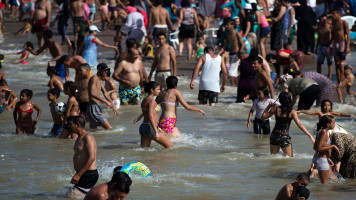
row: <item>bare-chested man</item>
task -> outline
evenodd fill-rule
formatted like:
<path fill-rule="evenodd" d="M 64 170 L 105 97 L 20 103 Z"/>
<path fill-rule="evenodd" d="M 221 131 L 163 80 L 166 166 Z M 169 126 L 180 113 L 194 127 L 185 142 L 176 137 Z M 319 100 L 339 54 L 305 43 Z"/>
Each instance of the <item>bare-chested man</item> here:
<path fill-rule="evenodd" d="M 317 60 L 317 72 L 321 74 L 321 66 L 323 65 L 325 58 L 327 59 L 328 71 L 328 77 L 331 81 L 332 71 L 332 64 L 333 60 L 332 53 L 330 50 L 330 48 L 332 37 L 332 27 L 330 23 L 329 24 L 328 19 L 326 15 L 324 15 L 320 17 L 320 21 L 318 25 L 318 36 L 316 48 Z"/>
<path fill-rule="evenodd" d="M 167 23 L 172 31 L 173 30 L 174 30 L 172 25 L 173 25 L 170 19 L 169 15 L 168 10 L 162 7 L 163 1 L 164 0 L 155 0 L 154 5 L 155 6 L 151 8 L 150 11 L 148 22 L 148 27 L 153 26 L 153 30 L 152 35 L 156 45 L 160 44 L 159 43 L 157 39 L 159 33 L 162 32 L 165 34 L 166 38 L 168 37 L 168 30 Z"/>
<path fill-rule="evenodd" d="M 226 27 L 229 31 L 229 33 L 225 39 L 223 47 L 219 50 L 219 55 L 222 55 L 227 48 L 229 43 L 230 45 L 229 60 L 230 66 L 237 61 L 236 58 L 237 55 L 240 50 L 244 49 L 244 43 L 242 37 L 239 32 L 235 30 L 234 26 L 235 24 L 234 20 L 230 20 L 226 25 Z M 228 75 L 232 83 L 237 83 L 237 68 L 233 68 L 231 67 L 228 71 Z"/>
<path fill-rule="evenodd" d="M 86 64 L 86 62 L 83 57 L 79 55 L 75 55 L 75 56 L 70 57 L 64 62 L 65 72 L 65 80 L 68 81 L 70 80 L 69 74 L 70 76 L 69 69 L 70 68 L 76 69 L 74 70 L 76 71 L 75 78 L 75 83 L 78 83 L 79 80 L 82 76 L 79 71 L 80 71 L 80 66 L 84 64 Z M 90 76 L 89 74 L 90 78 L 92 76 L 92 72 L 93 71 L 89 70 Z"/>
<path fill-rule="evenodd" d="M 43 42 L 42 44 L 43 33 L 44 31 L 49 29 L 49 27 L 51 16 L 51 9 L 52 9 L 50 1 L 46 0 L 37 0 L 35 3 L 35 11 L 33 21 L 32 23 L 34 27 L 34 29 L 36 33 L 38 45 L 40 47 L 42 47 Z"/>
<path fill-rule="evenodd" d="M 62 79 L 59 76 L 55 75 L 56 71 L 55 67 L 51 66 L 48 66 L 47 69 L 47 74 L 50 78 L 50 81 L 49 79 L 48 85 L 50 89 L 56 88 L 58 91 L 62 92 L 64 90 L 63 85 Z"/>
<path fill-rule="evenodd" d="M 27 50 L 31 53 L 35 55 L 37 55 L 41 54 L 44 50 L 48 48 L 50 53 L 51 54 L 53 59 L 50 62 L 49 60 L 49 64 L 54 61 L 56 61 L 56 67 L 55 65 L 56 71 L 56 75 L 60 76 L 64 81 L 65 77 L 65 71 L 63 62 L 61 62 L 61 61 L 66 58 L 62 58 L 62 48 L 60 44 L 52 39 L 53 33 L 51 30 L 46 30 L 43 34 L 44 41 L 45 43 L 36 51 L 32 50 L 34 49 L 29 48 L 25 49 Z"/>
<path fill-rule="evenodd" d="M 94 137 L 85 130 L 85 119 L 81 116 L 69 116 L 68 119 L 69 127 L 71 132 L 78 134 L 78 138 L 77 138 L 73 148 L 74 150 L 73 162 L 76 173 L 71 180 L 71 184 L 75 184 L 71 193 L 70 196 L 77 197 L 82 195 L 88 193 L 90 189 L 94 187 L 99 177 L 96 165 L 96 157 L 97 147 L 96 142 Z"/>
<path fill-rule="evenodd" d="M 80 112 L 84 114 L 86 117 L 86 118 L 88 122 L 88 118 L 86 114 L 86 109 L 89 101 L 88 84 L 91 77 L 91 67 L 86 63 L 79 65 L 78 75 L 79 74 L 81 78 L 79 79 L 77 84 L 78 94 L 80 100 L 79 104 Z"/>
<path fill-rule="evenodd" d="M 118 166 L 113 170 L 113 174 L 112 178 L 109 182 L 98 185 L 89 191 L 84 200 L 105 200 L 109 199 L 120 200 L 124 200 L 128 194 L 129 193 L 132 182 L 129 176 L 124 172 L 120 171 L 122 167 Z M 116 194 L 114 188 L 118 188 L 116 187 L 120 188 L 119 194 L 118 197 L 120 198 L 115 198 Z"/>
<path fill-rule="evenodd" d="M 346 53 L 346 54 L 350 53 L 350 36 L 349 32 L 348 23 L 345 21 L 341 19 L 341 9 L 337 9 L 332 11 L 333 22 L 332 23 L 332 45 L 334 58 L 336 57 L 337 53 L 342 52 Z M 335 58 L 336 71 L 338 83 L 340 82 L 342 76 L 340 63 L 337 63 Z"/>
<path fill-rule="evenodd" d="M 107 92 L 102 84 L 104 73 L 108 73 L 106 72 L 111 70 L 110 69 L 105 63 L 100 63 L 97 67 L 97 74 L 91 77 L 88 84 L 89 101 L 86 110 L 86 112 L 90 122 L 90 128 L 95 129 L 98 127 L 96 126 L 101 126 L 105 129 L 112 129 L 112 128 L 108 121 L 104 116 L 101 109 L 100 104 L 102 102 L 106 103 L 113 111 L 117 116 L 118 112 L 113 104 L 111 99 Z M 105 98 L 101 98 L 100 94 L 102 92 Z"/>
<path fill-rule="evenodd" d="M 82 12 L 85 11 L 85 5 L 83 2 L 83 0 L 75 0 L 71 3 L 70 14 L 73 20 L 73 27 L 75 42 L 77 42 L 78 38 L 77 34 L 78 30 L 82 28 L 83 24 L 85 24 L 84 14 L 86 17 L 86 12 Z"/>
<path fill-rule="evenodd" d="M 155 53 L 154 61 L 152 64 L 150 73 L 148 79 L 151 80 L 152 75 L 155 70 L 156 72 L 155 76 L 155 80 L 161 87 L 161 89 L 165 89 L 167 88 L 166 83 L 166 79 L 170 76 L 172 75 L 172 70 L 173 72 L 173 76 L 176 76 L 177 70 L 176 61 L 176 57 L 174 48 L 166 43 L 166 36 L 164 32 L 161 32 L 157 35 L 159 43 L 159 46 L 155 48 L 154 55 Z"/>
<path fill-rule="evenodd" d="M 253 65 L 252 63 L 253 68 L 256 72 L 255 78 L 254 83 L 255 81 L 255 89 L 252 93 L 252 94 L 246 96 L 244 99 L 245 103 L 249 98 L 251 96 L 255 96 L 256 93 L 257 95 L 257 88 L 266 87 L 266 88 L 268 87 L 270 92 L 271 98 L 274 99 L 274 92 L 273 88 L 272 81 L 265 70 L 262 68 L 263 64 L 263 59 L 260 57 L 258 56 L 253 59 Z"/>
<path fill-rule="evenodd" d="M 128 105 L 129 103 L 140 104 L 141 100 L 141 88 L 140 84 L 142 85 L 144 79 L 143 76 L 143 70 L 144 70 L 142 62 L 139 58 L 139 52 L 136 48 L 128 49 L 128 55 L 125 60 L 123 60 L 115 67 L 114 72 L 112 76 L 114 79 L 120 83 L 119 90 L 119 94 L 121 101 L 122 105 Z"/>

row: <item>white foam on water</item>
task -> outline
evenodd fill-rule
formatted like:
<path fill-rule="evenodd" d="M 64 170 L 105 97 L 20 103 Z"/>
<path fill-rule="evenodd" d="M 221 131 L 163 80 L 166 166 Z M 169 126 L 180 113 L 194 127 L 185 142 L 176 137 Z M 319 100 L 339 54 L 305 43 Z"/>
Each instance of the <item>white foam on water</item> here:
<path fill-rule="evenodd" d="M 227 140 L 221 138 L 217 138 L 204 136 L 197 136 L 194 134 L 185 133 L 181 133 L 179 138 L 172 138 L 171 140 L 174 144 L 173 148 L 188 147 L 213 147 L 222 148 L 220 147 L 229 148 L 237 148 L 237 146 L 231 145 L 231 142 Z"/>
<path fill-rule="evenodd" d="M 308 159 L 312 160 L 313 156 L 313 155 L 308 154 L 304 153 L 299 154 L 294 152 L 294 157 L 290 157 L 284 156 L 282 152 L 277 153 L 279 154 L 274 154 L 272 155 L 267 152 L 269 154 L 262 154 L 262 156 L 259 152 L 258 154 L 251 152 L 231 152 L 223 155 L 223 157 L 227 158 L 228 160 L 233 161 L 247 159 L 251 159 L 270 160 L 289 159 Z"/>

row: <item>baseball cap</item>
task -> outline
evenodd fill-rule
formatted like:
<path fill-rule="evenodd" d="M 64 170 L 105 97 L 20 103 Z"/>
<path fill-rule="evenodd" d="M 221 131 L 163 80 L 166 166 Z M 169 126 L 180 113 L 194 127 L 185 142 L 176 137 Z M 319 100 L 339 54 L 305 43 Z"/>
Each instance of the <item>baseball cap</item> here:
<path fill-rule="evenodd" d="M 98 28 L 96 27 L 98 26 L 92 25 L 90 26 L 89 27 L 90 32 L 91 31 L 95 31 L 100 32 Z"/>
<path fill-rule="evenodd" d="M 110 69 L 105 63 L 101 63 L 97 65 L 97 70 L 103 70 L 108 71 L 106 70 L 110 71 Z"/>

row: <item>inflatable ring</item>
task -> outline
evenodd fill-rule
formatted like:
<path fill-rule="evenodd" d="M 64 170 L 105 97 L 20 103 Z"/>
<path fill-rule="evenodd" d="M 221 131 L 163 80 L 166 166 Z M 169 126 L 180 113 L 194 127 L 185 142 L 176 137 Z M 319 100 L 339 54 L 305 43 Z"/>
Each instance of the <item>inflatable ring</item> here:
<path fill-rule="evenodd" d="M 151 175 L 151 173 L 148 167 L 142 163 L 140 162 L 130 162 L 125 165 L 124 165 L 120 171 L 128 174 L 132 171 L 135 171 L 139 173 L 144 177 L 152 176 Z"/>

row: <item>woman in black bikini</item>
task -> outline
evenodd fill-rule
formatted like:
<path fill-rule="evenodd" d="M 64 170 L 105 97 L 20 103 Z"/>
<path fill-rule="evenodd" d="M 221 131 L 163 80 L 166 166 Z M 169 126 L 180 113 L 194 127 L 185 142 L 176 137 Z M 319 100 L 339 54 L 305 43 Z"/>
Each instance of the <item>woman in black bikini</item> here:
<path fill-rule="evenodd" d="M 305 134 L 309 136 L 313 143 L 313 145 L 315 141 L 313 137 L 304 126 L 300 121 L 297 114 L 297 111 L 292 108 L 292 99 L 291 95 L 287 92 L 283 92 L 278 96 L 281 106 L 277 108 L 276 104 L 269 104 L 262 115 L 262 120 L 265 120 L 269 118 L 274 114 L 276 121 L 275 126 L 270 136 L 270 154 L 277 154 L 281 148 L 285 156 L 293 157 L 293 151 L 292 147 L 291 138 L 289 135 L 289 130 L 290 124 L 293 119 L 297 125 Z"/>

